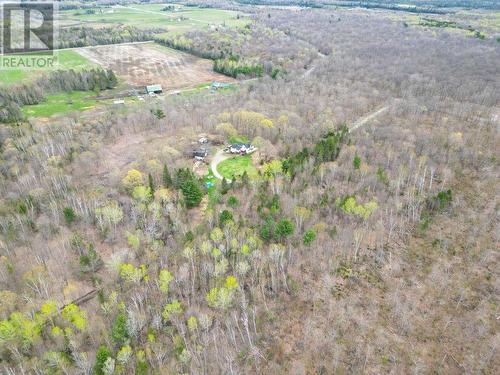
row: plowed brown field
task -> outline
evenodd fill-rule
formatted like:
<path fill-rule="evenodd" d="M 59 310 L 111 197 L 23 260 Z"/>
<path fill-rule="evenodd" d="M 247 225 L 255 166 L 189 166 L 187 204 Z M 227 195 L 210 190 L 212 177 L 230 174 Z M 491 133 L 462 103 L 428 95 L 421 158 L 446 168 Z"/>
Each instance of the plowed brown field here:
<path fill-rule="evenodd" d="M 153 84 L 161 84 L 164 91 L 193 87 L 199 84 L 213 81 L 228 82 L 234 82 L 232 78 L 217 73 L 212 70 L 212 61 L 196 57 L 192 55 L 151 43 L 139 43 L 134 44 L 103 46 L 77 49 L 78 53 L 105 68 L 110 68 L 119 76 L 132 86 L 143 86 Z"/>

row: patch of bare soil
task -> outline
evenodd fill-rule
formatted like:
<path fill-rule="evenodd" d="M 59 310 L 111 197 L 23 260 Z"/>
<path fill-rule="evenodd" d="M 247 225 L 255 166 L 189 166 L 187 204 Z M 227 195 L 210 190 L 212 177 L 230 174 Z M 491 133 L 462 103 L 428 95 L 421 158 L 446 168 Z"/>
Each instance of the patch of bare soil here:
<path fill-rule="evenodd" d="M 188 134 L 177 134 L 173 136 L 170 134 L 160 134 L 152 132 L 145 132 L 141 133 L 125 134 L 116 138 L 113 142 L 103 145 L 98 152 L 98 161 L 95 166 L 89 169 L 89 175 L 86 177 L 89 182 L 99 180 L 99 184 L 110 185 L 118 182 L 129 169 L 138 168 L 149 160 L 155 159 L 162 162 L 179 160 L 183 156 L 185 151 L 189 146 L 191 139 Z"/>
<path fill-rule="evenodd" d="M 208 174 L 208 166 L 206 163 L 199 161 L 198 161 L 193 164 L 193 171 L 197 176 L 202 177 Z"/>

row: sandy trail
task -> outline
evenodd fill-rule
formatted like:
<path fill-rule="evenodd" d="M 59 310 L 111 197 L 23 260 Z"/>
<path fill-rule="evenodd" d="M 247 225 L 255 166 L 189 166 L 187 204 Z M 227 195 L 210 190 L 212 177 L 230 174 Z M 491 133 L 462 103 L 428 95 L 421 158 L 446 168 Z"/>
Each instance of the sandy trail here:
<path fill-rule="evenodd" d="M 215 177 L 221 180 L 224 178 L 217 170 L 217 166 L 223 161 L 231 157 L 233 155 L 226 154 L 223 150 L 219 150 L 214 156 L 211 161 L 210 166 L 213 173 Z M 230 184 L 231 180 L 226 179 Z"/>
<path fill-rule="evenodd" d="M 355 122 L 353 126 L 349 129 L 349 133 L 351 133 L 361 127 L 365 125 L 369 122 L 374 119 L 379 115 L 389 109 L 390 105 L 387 105 L 370 114 L 362 118 Z"/>

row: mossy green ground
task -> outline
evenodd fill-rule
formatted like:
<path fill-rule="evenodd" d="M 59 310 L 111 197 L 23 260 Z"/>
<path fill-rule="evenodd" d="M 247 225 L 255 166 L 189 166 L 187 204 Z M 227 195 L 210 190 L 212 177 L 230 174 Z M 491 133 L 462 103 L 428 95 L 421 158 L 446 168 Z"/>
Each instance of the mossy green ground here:
<path fill-rule="evenodd" d="M 228 179 L 232 179 L 236 176 L 237 177 L 241 177 L 246 170 L 249 178 L 255 178 L 258 174 L 257 168 L 253 165 L 252 156 L 250 155 L 246 155 L 244 156 L 238 156 L 222 161 L 217 167 L 217 171 L 223 176 Z"/>
<path fill-rule="evenodd" d="M 71 50 L 63 50 L 56 52 L 55 57 L 56 64 L 52 68 L 42 69 L 4 69 L 0 71 L 0 85 L 12 85 L 27 82 L 34 79 L 44 73 L 55 70 L 66 70 L 73 69 L 75 70 L 90 69 L 98 66 L 76 52 Z"/>

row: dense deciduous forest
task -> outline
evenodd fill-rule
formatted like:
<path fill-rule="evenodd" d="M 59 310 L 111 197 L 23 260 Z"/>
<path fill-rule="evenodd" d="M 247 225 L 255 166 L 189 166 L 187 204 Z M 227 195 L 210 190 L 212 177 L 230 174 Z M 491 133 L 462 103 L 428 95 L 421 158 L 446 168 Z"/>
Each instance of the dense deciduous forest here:
<path fill-rule="evenodd" d="M 58 40 L 58 48 L 67 48 L 88 46 L 99 45 L 146 41 L 154 39 L 155 35 L 166 31 L 167 30 L 156 28 L 141 28 L 141 29 L 131 26 L 125 26 L 118 29 L 111 27 L 96 28 L 84 27 L 71 27 L 61 29 Z"/>
<path fill-rule="evenodd" d="M 396 2 L 392 0 L 367 0 L 363 1 L 343 0 L 293 0 L 289 1 L 277 0 L 237 0 L 237 2 L 242 4 L 261 5 L 288 6 L 295 6 L 317 8 L 328 6 L 332 6 L 357 7 L 387 9 L 399 11 L 431 13 L 443 13 L 447 10 L 439 8 L 452 8 L 499 9 L 499 5 L 496 1 L 488 0 L 409 0 L 402 2 Z"/>
<path fill-rule="evenodd" d="M 249 28 L 191 33 L 174 41 L 184 48 L 260 64 L 266 73 L 278 68 L 287 73 L 248 82 L 229 95 L 199 96 L 148 102 L 127 110 L 0 126 L 0 296 L 0 365 L 6 373 L 130 374 L 285 373 L 498 373 L 499 258 L 498 247 L 498 123 L 500 114 L 499 43 L 440 30 L 431 33 L 370 10 L 306 9 L 267 9 L 254 12 L 254 22 Z M 193 169 L 193 161 L 183 156 L 202 133 L 213 139 L 246 138 L 258 148 L 256 173 L 218 182 L 211 190 Z M 84 72 L 81 77 L 52 77 L 46 84 L 64 89 L 83 82 L 90 88 L 101 83 Z M 26 90 L 2 95 L 23 102 Z"/>
<path fill-rule="evenodd" d="M 206 32 L 190 32 L 183 35 L 154 39 L 157 43 L 191 53 L 197 56 L 214 60 L 214 69 L 234 77 L 240 74 L 251 77 L 265 74 L 274 78 L 281 73 L 306 66 L 312 62 L 317 56 L 316 48 L 298 38 L 290 38 L 288 30 L 281 30 L 268 27 L 261 22 L 257 22 L 239 30 L 223 29 Z"/>

